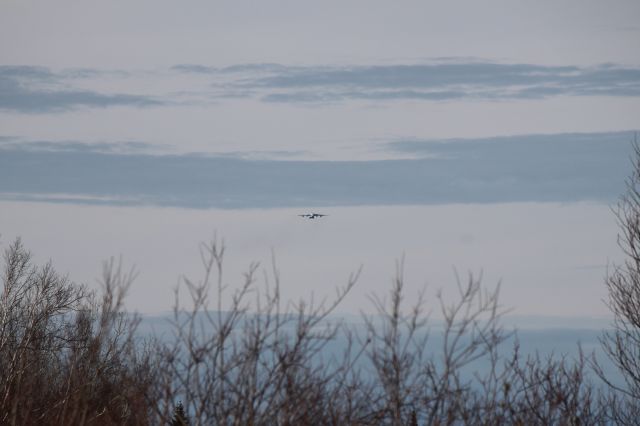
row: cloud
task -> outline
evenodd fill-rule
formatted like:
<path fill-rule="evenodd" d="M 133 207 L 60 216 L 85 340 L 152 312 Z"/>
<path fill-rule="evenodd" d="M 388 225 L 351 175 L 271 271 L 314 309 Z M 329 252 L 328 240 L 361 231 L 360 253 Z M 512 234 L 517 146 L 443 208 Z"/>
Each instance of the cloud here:
<path fill-rule="evenodd" d="M 83 146 L 67 145 L 65 150 L 36 150 L 18 146 L 3 149 L 0 159 L 0 193 L 16 199 L 20 193 L 26 199 L 63 194 L 61 202 L 125 200 L 127 204 L 148 204 L 197 208 L 259 208 L 297 206 L 412 205 L 431 204 L 515 202 L 525 201 L 552 202 L 592 201 L 609 203 L 615 201 L 624 187 L 624 180 L 630 170 L 631 132 L 590 134 L 531 135 L 497 138 L 428 141 L 414 140 L 394 141 L 384 145 L 385 149 L 413 153 L 417 159 L 376 161 L 326 161 L 274 160 L 262 155 L 240 157 L 236 154 L 217 156 L 195 154 L 185 155 L 152 155 L 145 153 L 96 152 Z"/>
<path fill-rule="evenodd" d="M 84 78 L 94 74 L 89 70 L 71 70 L 57 74 L 44 67 L 26 66 L 0 66 L 0 110 L 24 113 L 37 113 L 60 112 L 83 107 L 104 107 L 121 106 L 145 107 L 161 105 L 163 102 L 148 96 L 125 94 L 102 94 L 94 91 L 69 89 L 60 84 L 63 79 Z"/>
<path fill-rule="evenodd" d="M 98 142 L 62 141 L 25 141 L 20 138 L 0 136 L 0 151 L 45 152 L 64 152 L 87 153 L 151 153 L 157 151 L 160 146 L 143 142 L 135 141 L 109 142 Z"/>
<path fill-rule="evenodd" d="M 143 72 L 79 68 L 54 71 L 46 67 L 30 66 L 0 66 L 0 112 L 39 113 L 61 112 L 81 108 L 100 108 L 123 106 L 142 108 L 163 105 L 196 105 L 217 100 L 240 99 L 257 99 L 266 103 L 287 103 L 313 105 L 332 104 L 350 101 L 387 102 L 408 100 L 429 102 L 483 100 L 543 99 L 559 96 L 589 96 L 640 97 L 640 68 L 627 67 L 615 64 L 603 64 L 591 67 L 538 65 L 532 64 L 504 64 L 465 58 L 456 59 L 442 58 L 431 63 L 357 66 L 292 66 L 273 63 L 237 64 L 225 67 L 216 67 L 198 64 L 179 64 L 171 67 L 170 72 L 151 72 L 157 87 L 178 87 L 173 92 L 156 96 L 124 93 L 104 93 L 92 89 L 90 83 L 106 78 L 111 83 L 131 78 L 145 77 Z"/>
<path fill-rule="evenodd" d="M 236 75 L 236 79 L 229 82 L 228 86 L 256 91 L 264 102 L 291 102 L 310 103 L 339 102 L 351 99 L 360 100 L 422 100 L 431 101 L 465 99 L 527 99 L 557 96 L 640 96 L 640 69 L 613 64 L 606 64 L 590 67 L 566 66 L 550 66 L 530 64 L 505 64 L 472 60 L 456 61 L 449 58 L 438 63 L 423 64 L 355 66 L 340 67 L 334 66 L 288 66 L 277 64 L 244 64 L 221 68 L 216 68 L 199 65 L 178 65 L 173 69 L 183 72 L 217 75 L 226 74 Z"/>
<path fill-rule="evenodd" d="M 482 159 L 486 160 L 512 157 L 513 160 L 522 154 L 527 154 L 528 158 L 541 161 L 544 159 L 570 161 L 575 158 L 583 161 L 596 162 L 600 159 L 607 158 L 618 158 L 617 150 L 630 148 L 630 143 L 634 138 L 634 131 L 622 131 L 618 132 L 580 133 L 546 134 L 533 134 L 467 139 L 401 139 L 384 143 L 383 148 L 392 152 L 399 152 L 413 154 L 418 158 L 463 158 L 471 156 L 476 159 Z"/>
<path fill-rule="evenodd" d="M 103 142 L 88 142 L 61 140 L 52 141 L 40 140 L 26 140 L 13 136 L 0 136 L 0 152 L 9 152 L 50 153 L 88 153 L 111 154 L 131 154 L 166 155 L 171 152 L 171 147 L 164 144 L 150 143 L 138 141 Z M 305 156 L 309 156 L 310 152 L 303 150 L 295 150 L 291 151 L 281 150 L 256 150 L 254 151 L 231 151 L 220 153 L 198 152 L 187 154 L 192 157 L 237 159 L 248 160 L 287 160 L 299 158 Z"/>
<path fill-rule="evenodd" d="M 321 68 L 303 68 L 291 69 L 279 75 L 261 78 L 254 83 L 266 87 L 287 88 L 335 86 L 370 88 L 434 88 L 446 86 L 468 84 L 499 87 L 526 84 L 557 81 L 563 76 L 580 71 L 577 67 L 550 67 L 531 65 L 510 65 L 472 62 L 474 63 L 454 63 L 423 65 L 393 65 L 363 66 L 340 68 L 327 67 Z"/>
<path fill-rule="evenodd" d="M 54 79 L 55 76 L 48 68 L 36 66 L 8 65 L 0 66 L 0 77 L 4 78 L 27 79 L 50 80 Z"/>
<path fill-rule="evenodd" d="M 401 99 L 412 100 L 450 100 L 463 98 L 467 96 L 464 92 L 456 91 L 444 91 L 422 92 L 410 90 L 381 91 L 359 92 L 355 91 L 347 92 L 326 92 L 322 93 L 306 92 L 280 93 L 275 93 L 264 96 L 262 100 L 266 102 L 306 102 L 313 103 L 317 102 L 328 103 L 333 103 L 350 99 L 367 100 L 397 100 Z"/>
<path fill-rule="evenodd" d="M 214 67 L 207 66 L 195 64 L 179 64 L 174 66 L 170 68 L 174 71 L 186 73 L 192 73 L 209 74 L 217 71 L 218 69 Z"/>
<path fill-rule="evenodd" d="M 283 65 L 275 63 L 250 63 L 248 64 L 238 64 L 225 67 L 214 67 L 197 64 L 178 64 L 171 67 L 172 70 L 184 73 L 212 74 L 231 73 L 247 73 L 256 72 L 260 73 L 271 72 L 287 72 L 294 69 L 299 70 L 303 68 Z"/>

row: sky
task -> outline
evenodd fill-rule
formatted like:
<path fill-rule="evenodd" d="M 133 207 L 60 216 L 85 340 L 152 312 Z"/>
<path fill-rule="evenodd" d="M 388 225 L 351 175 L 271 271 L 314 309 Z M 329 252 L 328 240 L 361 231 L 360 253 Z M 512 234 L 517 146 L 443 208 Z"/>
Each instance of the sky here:
<path fill-rule="evenodd" d="M 259 2 L 195 1 L 185 5 L 170 1 L 3 1 L 0 5 L 0 245 L 20 236 L 40 261 L 49 259 L 76 280 L 95 286 L 102 260 L 115 255 L 141 271 L 127 303 L 140 312 L 161 312 L 171 307 L 172 290 L 182 275 L 199 276 L 198 244 L 217 234 L 229 246 L 228 282 L 239 282 L 250 261 L 260 261 L 267 272 L 274 254 L 288 298 L 329 295 L 362 265 L 360 281 L 341 309 L 350 314 L 366 308 L 368 296 L 387 292 L 398 260 L 404 256 L 409 298 L 426 285 L 430 295 L 455 288 L 455 272 L 481 274 L 489 288 L 500 283 L 503 303 L 517 315 L 564 319 L 606 316 L 604 279 L 608 268 L 624 259 L 616 244 L 617 226 L 611 209 L 624 189 L 640 107 L 640 4 L 636 1 L 405 1 L 392 4 L 384 1 L 271 1 Z M 310 210 L 330 215 L 310 222 L 297 216 Z"/>

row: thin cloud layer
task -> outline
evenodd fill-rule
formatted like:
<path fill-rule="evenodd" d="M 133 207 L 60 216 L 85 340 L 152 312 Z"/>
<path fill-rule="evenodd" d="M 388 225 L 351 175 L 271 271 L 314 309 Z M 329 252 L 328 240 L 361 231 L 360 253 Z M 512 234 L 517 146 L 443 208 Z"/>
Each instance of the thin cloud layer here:
<path fill-rule="evenodd" d="M 619 67 L 611 65 L 590 68 L 568 67 L 552 67 L 522 64 L 512 65 L 485 63 L 467 63 L 462 64 L 409 65 L 358 67 L 342 69 L 318 69 L 290 70 L 286 73 L 257 79 L 251 84 L 275 91 L 263 97 L 264 101 L 281 102 L 309 101 L 313 98 L 301 96 L 314 89 L 315 99 L 322 100 L 328 98 L 335 100 L 360 99 L 383 100 L 400 99 L 451 100 L 467 98 L 474 99 L 532 99 L 563 95 L 568 96 L 640 96 L 640 70 Z M 283 89 L 287 92 L 274 92 Z"/>
<path fill-rule="evenodd" d="M 224 156 L 126 154 L 90 151 L 82 147 L 55 151 L 27 149 L 16 145 L 5 147 L 0 156 L 0 194 L 11 199 L 42 199 L 64 202 L 95 202 L 121 204 L 146 204 L 200 208 L 254 208 L 308 206 L 403 205 L 532 201 L 583 201 L 612 202 L 617 198 L 628 173 L 632 134 L 628 132 L 592 134 L 531 135 L 506 138 L 445 141 L 397 141 L 389 143 L 385 148 L 413 153 L 422 158 L 410 160 L 364 161 L 357 162 L 253 160 Z"/>
<path fill-rule="evenodd" d="M 520 135 L 467 139 L 433 139 L 429 140 L 413 139 L 404 139 L 388 142 L 383 145 L 384 149 L 398 153 L 412 154 L 419 158 L 430 158 L 453 159 L 472 156 L 478 160 L 488 161 L 492 159 L 498 161 L 516 158 L 516 155 L 526 154 L 528 160 L 539 162 L 552 161 L 569 162 L 573 159 L 583 159 L 592 162 L 600 158 L 617 157 L 616 150 L 622 148 L 630 148 L 630 144 L 637 135 L 631 131 L 617 132 L 582 133 L 546 134 Z"/>
<path fill-rule="evenodd" d="M 84 107 L 102 108 L 116 106 L 148 107 L 163 104 L 159 100 L 146 96 L 126 94 L 105 94 L 89 90 L 79 90 L 67 87 L 60 82 L 83 78 L 99 76 L 100 72 L 96 70 L 80 69 L 59 73 L 54 73 L 45 67 L 25 66 L 0 66 L 0 110 L 24 113 L 40 113 L 61 112 Z"/>
<path fill-rule="evenodd" d="M 640 69 L 613 64 L 607 64 L 591 67 L 565 66 L 549 66 L 530 64 L 504 64 L 465 59 L 461 60 L 450 59 L 428 64 L 352 66 L 291 66 L 273 63 L 239 64 L 223 67 L 214 67 L 197 64 L 181 64 L 173 66 L 168 72 L 152 72 L 156 89 L 170 87 L 175 90 L 169 93 L 128 94 L 126 89 L 113 93 L 104 93 L 92 87 L 106 78 L 117 86 L 129 78 L 145 77 L 145 73 L 132 71 L 111 71 L 83 68 L 62 70 L 54 72 L 48 68 L 35 66 L 0 66 L 0 111 L 24 113 L 55 113 L 81 108 L 102 108 L 119 106 L 142 107 L 165 105 L 184 105 L 235 98 L 257 99 L 268 103 L 326 104 L 350 101 L 397 101 L 408 100 L 430 102 L 444 101 L 540 99 L 562 96 L 640 97 Z M 196 99 L 185 94 L 197 94 Z M 80 80 L 83 88 L 77 88 Z"/>
<path fill-rule="evenodd" d="M 531 64 L 504 64 L 478 61 L 460 62 L 450 60 L 443 63 L 403 65 L 384 65 L 341 67 L 330 66 L 312 67 L 291 67 L 278 64 L 248 64 L 222 68 L 208 67 L 200 65 L 179 65 L 172 68 L 178 72 L 208 74 L 214 76 L 238 74 L 233 86 L 262 91 L 261 99 L 266 102 L 301 102 L 305 103 L 334 102 L 349 100 L 422 100 L 431 101 L 469 99 L 536 99 L 562 95 L 567 96 L 640 96 L 640 69 L 613 64 L 607 64 L 591 67 L 565 66 L 547 66 Z"/>
<path fill-rule="evenodd" d="M 160 148 L 158 145 L 135 141 L 109 142 L 95 142 L 91 143 L 76 141 L 25 141 L 20 138 L 0 136 L 0 151 L 47 152 L 104 153 L 145 153 L 150 154 L 155 152 Z"/>

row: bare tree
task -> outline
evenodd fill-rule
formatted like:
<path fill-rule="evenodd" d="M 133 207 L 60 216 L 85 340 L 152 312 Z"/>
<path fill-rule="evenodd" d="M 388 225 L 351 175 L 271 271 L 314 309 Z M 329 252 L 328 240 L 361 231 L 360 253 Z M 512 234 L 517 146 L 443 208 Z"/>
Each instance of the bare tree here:
<path fill-rule="evenodd" d="M 608 306 L 614 316 L 612 329 L 604 333 L 601 339 L 603 349 L 622 375 L 625 384 L 615 383 L 605 375 L 599 365 L 595 362 L 596 372 L 614 389 L 620 393 L 611 404 L 616 406 L 615 420 L 622 424 L 635 424 L 640 413 L 640 145 L 635 137 L 633 145 L 634 153 L 632 159 L 633 169 L 626 182 L 626 191 L 616 206 L 615 212 L 620 230 L 617 242 L 627 258 L 622 265 L 613 265 L 606 278 L 606 284 L 608 291 Z"/>
<path fill-rule="evenodd" d="M 490 293 L 481 288 L 480 281 L 470 276 L 466 284 L 457 279 L 458 298 L 454 304 L 448 304 L 439 296 L 442 317 L 444 322 L 441 333 L 442 347 L 434 348 L 429 346 L 428 318 L 424 310 L 424 292 L 420 294 L 407 314 L 402 312 L 402 304 L 404 281 L 401 261 L 398 266 L 389 304 L 376 297 L 372 298 L 379 314 L 377 318 L 367 318 L 366 322 L 371 344 L 368 350 L 370 360 L 378 380 L 380 393 L 376 400 L 375 419 L 380 424 L 401 425 L 409 424 L 413 418 L 422 419 L 429 424 L 459 421 L 465 405 L 465 397 L 472 393 L 471 378 L 464 379 L 462 369 L 495 350 L 508 336 L 499 325 L 499 319 L 502 313 L 498 304 L 498 289 Z"/>
<path fill-rule="evenodd" d="M 224 243 L 215 239 L 200 247 L 204 273 L 200 280 L 183 279 L 182 287 L 188 295 L 185 303 L 177 290 L 169 335 L 157 335 L 148 341 L 136 335 L 137 317 L 122 310 L 126 291 L 136 275 L 113 260 L 104 264 L 101 293 L 93 293 L 56 273 L 50 264 L 37 268 L 18 239 L 6 250 L 0 313 L 0 424 L 169 424 L 176 419 L 176 404 L 180 403 L 180 417 L 193 425 L 388 425 L 602 424 L 605 413 L 631 419 L 627 400 L 618 395 L 601 395 L 586 377 L 582 353 L 577 360 L 560 357 L 521 356 L 517 344 L 511 353 L 500 350 L 511 335 L 499 324 L 504 311 L 498 301 L 498 287 L 487 291 L 472 274 L 465 280 L 456 277 L 457 294 L 451 302 L 438 294 L 441 322 L 433 322 L 425 310 L 425 292 L 421 293 L 407 309 L 402 261 L 398 263 L 389 299 L 371 296 L 377 314 L 364 317 L 364 325 L 351 325 L 330 315 L 355 284 L 360 272 L 353 274 L 331 300 L 285 303 L 280 293 L 280 279 L 274 261 L 262 284 L 258 281 L 259 264 L 251 264 L 235 291 L 227 285 L 223 273 Z"/>
<path fill-rule="evenodd" d="M 33 265 L 30 254 L 17 239 L 5 252 L 5 267 L 2 279 L 2 297 L 0 304 L 0 423 L 13 425 L 36 424 L 145 424 L 148 418 L 144 397 L 149 375 L 134 342 L 136 319 L 122 312 L 122 302 L 133 275 L 126 273 L 113 260 L 105 264 L 102 284 L 103 288 L 101 297 L 59 275 L 49 263 L 39 268 Z"/>
<path fill-rule="evenodd" d="M 302 424 L 330 424 L 323 420 L 330 415 L 321 408 L 331 400 L 327 393 L 330 381 L 345 371 L 344 364 L 325 364 L 321 358 L 322 349 L 340 332 L 341 324 L 327 321 L 328 315 L 332 312 L 355 284 L 358 274 L 354 274 L 344 287 L 338 289 L 335 300 L 330 302 L 324 300 L 319 303 L 302 301 L 282 306 L 278 273 L 274 266 L 272 285 L 267 278 L 263 292 L 255 287 L 258 264 L 252 264 L 244 277 L 244 281 L 231 298 L 230 306 L 224 306 L 222 302 L 226 289 L 223 273 L 224 244 L 216 239 L 200 247 L 205 276 L 200 281 L 184 280 L 189 296 L 190 308 L 184 309 L 180 304 L 177 290 L 172 322 L 173 341 L 158 341 L 159 371 L 164 372 L 153 397 L 159 403 L 157 413 L 160 419 L 167 419 L 175 400 L 181 399 L 194 424 L 268 425 L 273 424 L 293 425 Z"/>

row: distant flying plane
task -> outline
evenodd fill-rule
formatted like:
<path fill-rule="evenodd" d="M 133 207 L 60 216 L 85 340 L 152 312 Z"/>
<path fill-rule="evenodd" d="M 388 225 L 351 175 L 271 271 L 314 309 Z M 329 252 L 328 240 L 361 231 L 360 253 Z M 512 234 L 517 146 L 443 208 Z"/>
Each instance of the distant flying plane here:
<path fill-rule="evenodd" d="M 310 214 L 301 214 L 297 216 L 303 217 L 309 219 L 314 219 L 326 216 L 328 216 L 329 215 L 313 213 L 308 213 Z"/>

